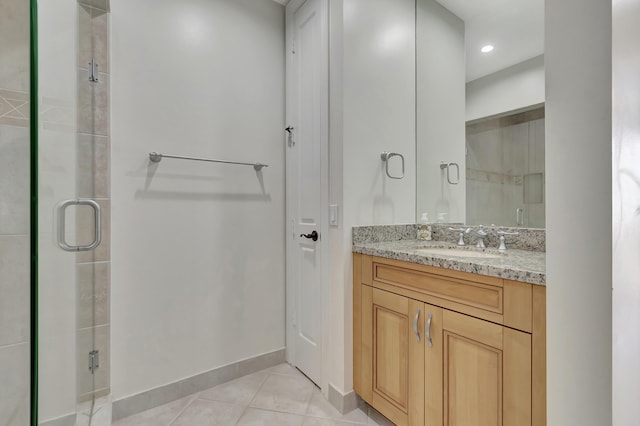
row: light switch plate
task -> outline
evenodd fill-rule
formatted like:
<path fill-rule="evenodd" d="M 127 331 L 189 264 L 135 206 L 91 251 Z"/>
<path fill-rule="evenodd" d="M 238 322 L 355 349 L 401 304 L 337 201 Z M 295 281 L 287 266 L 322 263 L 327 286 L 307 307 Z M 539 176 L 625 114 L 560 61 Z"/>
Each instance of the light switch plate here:
<path fill-rule="evenodd" d="M 338 226 L 338 221 L 339 223 L 338 216 L 338 205 L 330 205 L 329 214 L 329 222 L 330 226 Z"/>

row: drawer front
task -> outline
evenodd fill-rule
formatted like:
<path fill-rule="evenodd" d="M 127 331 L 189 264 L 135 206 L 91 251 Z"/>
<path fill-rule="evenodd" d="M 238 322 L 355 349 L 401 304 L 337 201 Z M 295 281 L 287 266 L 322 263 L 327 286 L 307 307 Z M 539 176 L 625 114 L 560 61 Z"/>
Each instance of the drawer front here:
<path fill-rule="evenodd" d="M 479 309 L 501 315 L 503 314 L 503 307 L 504 289 L 502 285 L 493 285 L 465 280 L 460 278 L 441 275 L 399 267 L 393 265 L 373 261 L 373 281 L 402 288 L 455 303 Z M 494 279 L 495 283 L 502 284 L 502 280 Z"/>

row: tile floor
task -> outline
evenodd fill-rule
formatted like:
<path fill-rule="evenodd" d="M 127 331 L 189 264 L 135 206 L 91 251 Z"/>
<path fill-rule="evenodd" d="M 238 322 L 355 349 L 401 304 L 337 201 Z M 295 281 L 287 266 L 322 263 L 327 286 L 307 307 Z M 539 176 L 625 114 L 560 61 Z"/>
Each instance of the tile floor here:
<path fill-rule="evenodd" d="M 340 426 L 373 425 L 393 426 L 392 424 L 376 411 L 365 404 L 344 416 L 326 401 L 316 386 L 297 370 L 286 364 L 282 364 L 235 380 L 193 395 L 117 421 L 112 426 L 248 426 L 252 425 L 269 426 Z"/>

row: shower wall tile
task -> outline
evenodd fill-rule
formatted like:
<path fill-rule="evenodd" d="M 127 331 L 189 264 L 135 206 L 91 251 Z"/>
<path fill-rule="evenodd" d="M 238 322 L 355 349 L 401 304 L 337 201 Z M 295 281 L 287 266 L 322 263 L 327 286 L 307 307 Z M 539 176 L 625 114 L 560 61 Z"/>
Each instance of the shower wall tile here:
<path fill-rule="evenodd" d="M 96 200 L 101 207 L 102 217 L 102 240 L 99 246 L 94 251 L 78 252 L 76 259 L 78 263 L 97 262 L 110 261 L 110 215 L 110 200 Z M 77 215 L 76 219 L 77 227 L 77 240 L 83 243 L 92 241 L 94 236 L 95 228 L 95 222 L 92 209 L 87 208 L 82 209 L 77 209 Z"/>
<path fill-rule="evenodd" d="M 110 9 L 110 1 L 108 0 L 78 0 L 78 4 L 89 6 L 95 8 L 101 9 L 103 11 L 109 11 Z"/>
<path fill-rule="evenodd" d="M 110 72 L 109 49 L 109 37 L 108 33 L 109 23 L 109 14 L 105 11 L 93 8 L 92 13 L 92 17 L 91 38 L 93 43 L 94 57 L 98 63 L 100 72 L 108 73 Z"/>
<path fill-rule="evenodd" d="M 3 116 L 13 110 L 14 108 L 9 102 L 9 101 L 4 99 L 0 96 L 0 117 Z"/>
<path fill-rule="evenodd" d="M 0 124 L 21 127 L 29 127 L 30 106 L 28 93 L 5 89 L 0 89 Z"/>
<path fill-rule="evenodd" d="M 29 352 L 29 343 L 22 343 L 22 344 L 0 347 L 0 417 L 3 425 L 12 426 L 23 426 L 29 424 L 30 379 Z"/>
<path fill-rule="evenodd" d="M 531 133 L 532 143 L 529 149 L 529 158 L 530 172 L 535 173 L 544 173 L 545 169 L 545 123 L 544 119 L 533 121 L 531 128 Z"/>
<path fill-rule="evenodd" d="M 76 268 L 77 302 L 76 306 L 77 312 L 77 326 L 79 329 L 109 324 L 110 320 L 110 262 L 98 262 L 96 263 L 87 263 L 77 264 Z"/>
<path fill-rule="evenodd" d="M 29 2 L 24 0 L 1 0 L 0 13 L 2 20 L 0 27 L 0 424 L 10 426 L 23 426 L 29 423 L 29 294 L 29 227 L 29 93 Z"/>
<path fill-rule="evenodd" d="M 544 227 L 544 191 L 529 199 L 528 204 L 524 198 L 524 189 L 525 179 L 530 180 L 533 173 L 538 177 L 538 181 L 544 182 L 544 108 L 512 116 L 480 121 L 467 126 L 467 212 L 467 224 L 497 224 L 507 226 L 516 226 L 516 208 L 524 208 L 524 219 L 526 226 L 534 228 Z"/>
<path fill-rule="evenodd" d="M 91 17 L 93 8 L 90 7 L 79 2 L 78 9 L 78 45 L 77 47 L 78 51 L 77 64 L 78 68 L 86 69 L 91 58 L 94 55 L 92 49 L 93 42 L 92 41 L 92 26 Z"/>
<path fill-rule="evenodd" d="M 29 130 L 25 128 L 4 125 L 0 125 L 0 235 L 8 235 L 27 234 L 29 229 Z"/>
<path fill-rule="evenodd" d="M 110 326 L 109 325 L 82 329 L 77 332 L 76 355 L 77 368 L 76 373 L 78 402 L 83 401 L 89 398 L 93 395 L 98 392 L 102 394 L 109 389 L 110 383 Z M 89 353 L 93 350 L 99 350 L 99 367 L 93 375 L 89 370 Z"/>
<path fill-rule="evenodd" d="M 27 91 L 29 87 L 29 19 L 30 15 L 29 10 L 29 2 L 24 0 L 2 0 L 0 3 L 0 14 L 3 18 L 0 28 L 0 87 L 13 90 L 22 91 Z"/>
<path fill-rule="evenodd" d="M 26 342 L 29 338 L 29 289 L 30 285 L 29 276 L 29 236 L 0 236 L 0 346 Z"/>
<path fill-rule="evenodd" d="M 109 15 L 106 11 L 84 5 L 80 5 L 78 15 L 78 29 L 79 33 L 78 48 L 78 67 L 84 69 L 88 69 L 88 64 L 92 57 L 97 62 L 99 71 L 105 73 L 109 73 L 109 63 L 108 24 Z"/>
<path fill-rule="evenodd" d="M 109 116 L 109 75 L 104 73 L 99 73 L 99 82 L 90 82 L 87 77 L 87 71 L 84 69 L 78 69 L 77 77 L 78 79 L 78 132 L 97 135 L 108 136 L 110 123 Z"/>
<path fill-rule="evenodd" d="M 109 188 L 109 181 L 110 145 L 109 138 L 105 137 L 79 133 L 77 139 L 78 143 L 77 156 L 77 194 L 79 197 L 96 198 L 109 198 L 110 193 Z"/>
<path fill-rule="evenodd" d="M 28 128 L 29 124 L 29 120 L 27 119 L 11 117 L 7 116 L 2 116 L 4 117 L 0 117 L 0 125 L 12 126 L 17 127 Z"/>
<path fill-rule="evenodd" d="M 66 99 L 43 97 L 39 106 L 39 120 L 43 129 L 51 130 L 59 132 L 68 133 L 75 132 L 76 124 L 76 107 L 73 102 Z"/>
<path fill-rule="evenodd" d="M 13 90 L 0 87 L 0 97 L 8 100 L 12 105 L 17 102 L 20 104 L 27 104 L 30 100 L 30 96 L 28 92 L 24 91 Z"/>
<path fill-rule="evenodd" d="M 110 142 L 109 55 L 109 0 L 78 0 L 77 86 L 78 108 L 76 117 L 77 131 L 77 196 L 91 198 L 100 204 L 102 212 L 102 242 L 95 251 L 78 253 L 76 257 L 77 278 L 76 283 L 77 313 L 77 402 L 91 401 L 93 397 L 100 397 L 110 394 L 110 287 Z M 93 240 L 95 224 L 92 210 L 79 210 L 76 219 L 76 232 L 78 241 L 86 242 Z M 90 374 L 88 367 L 88 353 L 95 348 L 100 351 L 100 366 L 95 375 Z M 88 77 L 88 65 L 93 57 L 98 66 L 98 82 L 89 82 Z M 95 416 L 103 412 L 99 409 L 88 416 L 78 415 L 78 424 L 82 424 L 89 418 L 100 421 Z"/>

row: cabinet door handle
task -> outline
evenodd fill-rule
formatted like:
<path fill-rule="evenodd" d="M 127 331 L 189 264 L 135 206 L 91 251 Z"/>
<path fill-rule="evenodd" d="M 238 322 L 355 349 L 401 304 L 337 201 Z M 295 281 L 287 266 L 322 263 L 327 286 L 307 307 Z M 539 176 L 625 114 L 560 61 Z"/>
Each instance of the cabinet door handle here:
<path fill-rule="evenodd" d="M 430 313 L 429 313 L 425 328 L 425 333 L 428 345 L 430 348 L 434 346 L 433 345 L 430 332 L 431 322 L 432 318 L 432 314 Z"/>
<path fill-rule="evenodd" d="M 416 313 L 414 318 L 413 325 L 414 332 L 416 336 L 416 341 L 418 342 L 420 341 L 420 337 L 418 327 L 418 322 L 420 311 L 419 307 L 417 310 L 416 308 Z"/>

